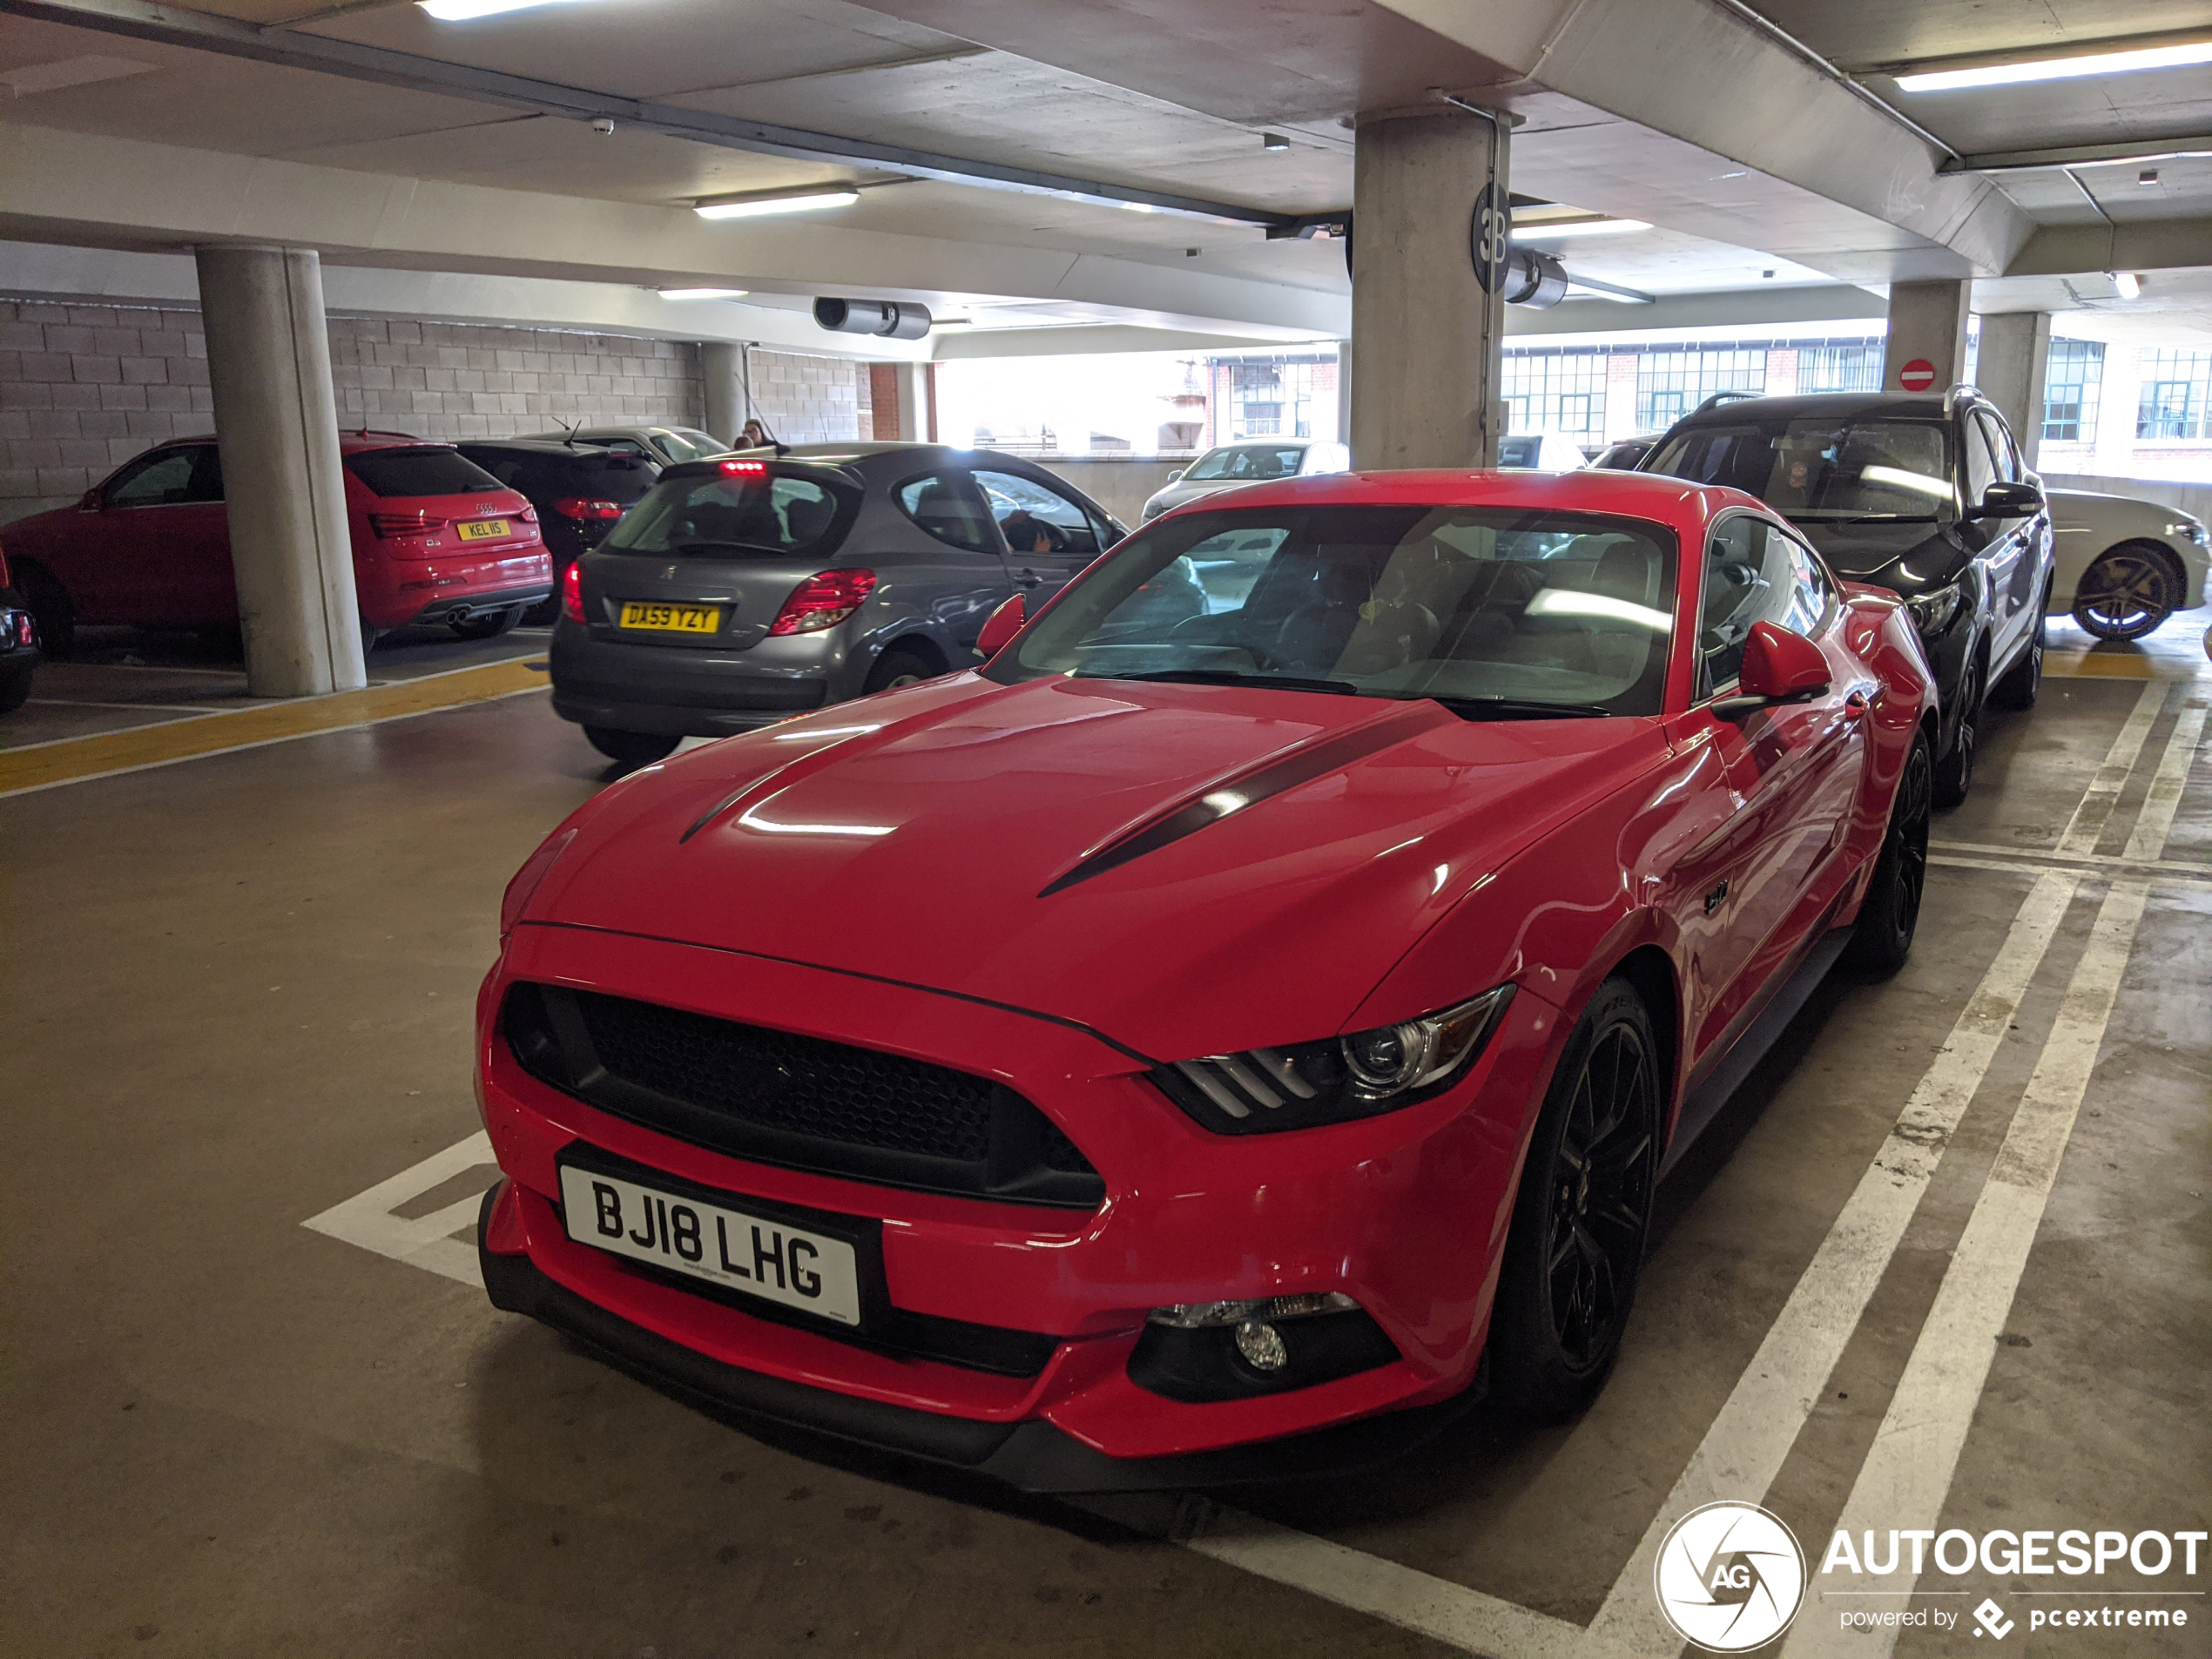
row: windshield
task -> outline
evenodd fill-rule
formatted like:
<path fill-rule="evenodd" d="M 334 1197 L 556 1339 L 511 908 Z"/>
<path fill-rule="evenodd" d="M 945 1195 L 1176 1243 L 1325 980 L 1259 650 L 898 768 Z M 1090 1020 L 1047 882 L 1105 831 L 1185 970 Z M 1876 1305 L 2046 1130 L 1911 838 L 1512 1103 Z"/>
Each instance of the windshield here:
<path fill-rule="evenodd" d="M 1163 520 L 1123 543 L 1089 570 L 988 673 L 1004 682 L 1049 676 L 1262 685 L 1389 698 L 1434 698 L 1467 717 L 1659 713 L 1675 605 L 1676 556 L 1672 533 L 1645 521 L 1512 508 L 1358 505 L 1201 512 Z"/>
<path fill-rule="evenodd" d="M 1946 426 L 1936 421 L 1888 419 L 1852 421 L 1813 418 L 1760 424 L 1702 424 L 1672 434 L 1641 469 L 1703 482 L 1733 486 L 1757 496 L 1786 514 L 1807 518 L 1867 516 L 1933 518 L 1938 508 L 1956 502 L 1946 455 Z"/>
<path fill-rule="evenodd" d="M 658 484 L 614 528 L 599 545 L 606 550 L 647 554 L 713 554 L 730 550 L 826 556 L 840 542 L 858 509 L 859 491 L 830 480 L 759 473 L 736 475 L 718 473 L 668 479 Z"/>
<path fill-rule="evenodd" d="M 662 449 L 671 462 L 678 462 L 729 453 L 729 446 L 702 431 L 681 428 L 669 429 L 656 429 L 653 435 L 658 447 Z"/>
<path fill-rule="evenodd" d="M 1271 444 L 1250 444 L 1217 448 L 1200 458 L 1184 475 L 1186 480 L 1196 482 L 1256 482 L 1296 475 L 1305 452 L 1304 447 Z"/>

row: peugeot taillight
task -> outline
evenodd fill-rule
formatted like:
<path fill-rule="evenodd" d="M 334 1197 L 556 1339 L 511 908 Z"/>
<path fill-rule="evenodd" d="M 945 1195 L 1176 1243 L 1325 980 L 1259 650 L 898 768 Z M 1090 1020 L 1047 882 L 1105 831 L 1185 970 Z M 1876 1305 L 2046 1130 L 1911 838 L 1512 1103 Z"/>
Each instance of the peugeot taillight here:
<path fill-rule="evenodd" d="M 572 561 L 564 570 L 562 584 L 562 613 L 567 620 L 581 624 L 587 621 L 582 597 L 582 571 L 580 563 Z"/>
<path fill-rule="evenodd" d="M 573 497 L 562 499 L 551 503 L 554 511 L 570 519 L 580 521 L 611 521 L 620 519 L 624 510 L 622 505 L 611 501 Z"/>
<path fill-rule="evenodd" d="M 837 568 L 810 577 L 799 583 L 784 603 L 768 631 L 771 636 L 786 636 L 826 631 L 849 618 L 867 597 L 877 583 L 877 575 L 869 570 Z"/>

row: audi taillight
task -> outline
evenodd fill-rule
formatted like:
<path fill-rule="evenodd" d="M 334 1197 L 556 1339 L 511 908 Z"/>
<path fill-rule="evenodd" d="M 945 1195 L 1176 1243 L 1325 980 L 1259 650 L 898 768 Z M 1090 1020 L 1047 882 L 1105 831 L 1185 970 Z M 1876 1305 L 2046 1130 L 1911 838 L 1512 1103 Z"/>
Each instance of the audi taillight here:
<path fill-rule="evenodd" d="M 16 618 L 16 643 L 22 647 L 29 647 L 37 644 L 33 618 L 29 611 L 18 611 L 15 613 Z"/>
<path fill-rule="evenodd" d="M 368 516 L 369 525 L 376 536 L 388 539 L 415 536 L 423 536 L 445 528 L 448 520 L 421 514 L 389 513 L 371 512 Z"/>
<path fill-rule="evenodd" d="M 867 597 L 878 581 L 873 570 L 838 568 L 803 580 L 784 603 L 768 631 L 771 636 L 786 636 L 826 631 L 849 618 Z"/>
<path fill-rule="evenodd" d="M 556 501 L 551 504 L 553 510 L 565 517 L 578 521 L 611 521 L 620 519 L 624 510 L 622 505 L 611 501 L 571 497 Z"/>
<path fill-rule="evenodd" d="M 572 561 L 564 570 L 562 586 L 562 613 L 567 620 L 581 624 L 587 621 L 582 597 L 582 570 L 579 563 Z"/>

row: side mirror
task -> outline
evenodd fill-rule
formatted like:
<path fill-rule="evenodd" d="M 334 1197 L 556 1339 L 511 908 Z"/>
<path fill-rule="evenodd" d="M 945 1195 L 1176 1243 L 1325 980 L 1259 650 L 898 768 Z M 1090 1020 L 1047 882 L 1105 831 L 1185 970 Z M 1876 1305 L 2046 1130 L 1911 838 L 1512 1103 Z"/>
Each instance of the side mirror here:
<path fill-rule="evenodd" d="M 1999 482 L 1986 487 L 1979 506 L 1971 516 L 1976 517 L 2013 517 L 2031 516 L 2045 507 L 2045 498 L 2040 488 L 2033 483 Z"/>
<path fill-rule="evenodd" d="M 975 649 L 980 656 L 988 658 L 1005 647 L 1021 630 L 1027 619 L 1023 596 L 1016 594 L 1001 603 L 987 620 L 978 637 Z"/>
<path fill-rule="evenodd" d="M 1831 680 L 1828 662 L 1817 645 L 1804 636 L 1764 621 L 1754 624 L 1745 645 L 1738 672 L 1738 694 L 1715 705 L 1715 712 L 1723 718 L 1774 704 L 1804 699 L 1826 691 Z"/>
<path fill-rule="evenodd" d="M 95 512 L 103 510 L 104 504 L 99 489 L 96 487 L 86 491 L 78 502 L 79 510 Z"/>
<path fill-rule="evenodd" d="M 1188 469 L 1178 468 L 1170 472 L 1167 480 L 1168 484 L 1171 485 L 1180 481 Z"/>

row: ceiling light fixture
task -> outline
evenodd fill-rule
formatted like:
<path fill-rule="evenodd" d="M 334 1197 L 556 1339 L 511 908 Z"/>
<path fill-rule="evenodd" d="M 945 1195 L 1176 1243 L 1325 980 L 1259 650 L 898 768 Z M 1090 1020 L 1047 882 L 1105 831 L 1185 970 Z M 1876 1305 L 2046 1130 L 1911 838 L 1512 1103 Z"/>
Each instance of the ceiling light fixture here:
<path fill-rule="evenodd" d="M 1628 219 L 1593 219 L 1516 223 L 1512 231 L 1512 239 L 1516 241 L 1634 233 L 1652 228 L 1649 223 Z"/>
<path fill-rule="evenodd" d="M 1273 132 L 1262 132 L 1261 137 L 1263 150 L 1266 152 L 1283 152 L 1291 149 L 1291 140 L 1285 135 Z"/>
<path fill-rule="evenodd" d="M 2131 272 L 2122 271 L 2110 273 L 2116 292 L 2121 300 L 2133 300 L 2138 299 L 2141 293 L 2141 283 L 2136 274 Z"/>
<path fill-rule="evenodd" d="M 2184 44 L 1897 76 L 1898 88 L 1913 92 L 1960 90 L 2212 64 L 2212 40 Z"/>
<path fill-rule="evenodd" d="M 2157 186 L 2160 182 L 2160 174 L 2158 169 L 2145 169 L 2139 172 L 2138 183 L 2140 186 Z"/>
<path fill-rule="evenodd" d="M 728 300 L 745 297 L 749 291 L 740 289 L 709 287 L 669 287 L 657 290 L 662 299 L 674 300 Z"/>
<path fill-rule="evenodd" d="M 818 211 L 851 205 L 860 199 L 857 190 L 840 187 L 771 195 L 702 199 L 693 209 L 702 218 L 717 220 Z"/>
<path fill-rule="evenodd" d="M 442 21 L 464 21 L 553 3 L 556 0 L 415 0 L 420 8 L 430 16 Z"/>

